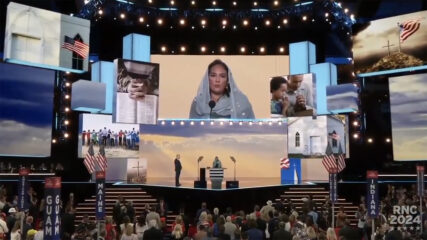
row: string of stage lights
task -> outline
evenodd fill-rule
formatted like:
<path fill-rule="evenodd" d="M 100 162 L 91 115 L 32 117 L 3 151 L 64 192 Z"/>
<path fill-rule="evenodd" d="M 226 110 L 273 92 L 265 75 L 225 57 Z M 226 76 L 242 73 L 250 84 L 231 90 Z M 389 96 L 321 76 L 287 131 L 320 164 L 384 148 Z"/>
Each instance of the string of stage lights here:
<path fill-rule="evenodd" d="M 352 24 L 355 23 L 355 15 L 351 14 L 348 8 L 343 8 L 341 3 L 329 0 L 315 1 L 294 1 L 288 2 L 275 0 L 271 2 L 263 2 L 253 1 L 252 3 L 244 1 L 238 2 L 221 1 L 201 2 L 193 0 L 189 1 L 163 1 L 147 0 L 146 2 L 125 0 L 108 1 L 102 0 L 89 0 L 76 16 L 88 19 L 92 19 L 96 21 L 102 18 L 109 17 L 116 20 L 122 20 L 126 24 L 142 24 L 146 27 L 190 27 L 193 29 L 199 27 L 203 29 L 231 28 L 235 29 L 242 28 L 253 28 L 256 30 L 262 27 L 268 28 L 275 27 L 279 29 L 284 25 L 320 21 L 325 22 L 350 32 Z"/>

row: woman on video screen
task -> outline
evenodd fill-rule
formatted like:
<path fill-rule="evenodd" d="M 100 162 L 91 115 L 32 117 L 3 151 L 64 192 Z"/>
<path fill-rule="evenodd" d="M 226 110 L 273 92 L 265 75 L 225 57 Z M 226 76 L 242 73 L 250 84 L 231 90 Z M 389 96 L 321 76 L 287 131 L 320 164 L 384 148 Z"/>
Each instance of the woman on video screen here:
<path fill-rule="evenodd" d="M 190 119 L 197 119 L 222 118 L 243 119 L 253 119 L 255 116 L 250 103 L 246 95 L 239 90 L 227 65 L 218 59 L 210 63 L 200 85 L 196 96 L 192 103 L 190 111 Z"/>

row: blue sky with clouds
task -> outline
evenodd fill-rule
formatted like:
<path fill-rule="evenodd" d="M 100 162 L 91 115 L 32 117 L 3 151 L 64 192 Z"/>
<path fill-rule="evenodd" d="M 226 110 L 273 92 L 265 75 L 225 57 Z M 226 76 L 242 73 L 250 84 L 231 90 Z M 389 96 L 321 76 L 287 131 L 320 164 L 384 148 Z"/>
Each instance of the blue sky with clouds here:
<path fill-rule="evenodd" d="M 55 71 L 12 64 L 0 64 L 0 137 L 0 155 L 21 155 L 44 156 L 50 155 L 50 151 L 53 111 L 53 100 L 54 96 L 53 91 L 55 76 Z"/>
<path fill-rule="evenodd" d="M 427 144 L 427 74 L 416 74 L 412 75 L 389 78 L 390 102 L 391 110 L 394 156 L 395 160 L 427 160 L 427 153 L 424 148 Z"/>

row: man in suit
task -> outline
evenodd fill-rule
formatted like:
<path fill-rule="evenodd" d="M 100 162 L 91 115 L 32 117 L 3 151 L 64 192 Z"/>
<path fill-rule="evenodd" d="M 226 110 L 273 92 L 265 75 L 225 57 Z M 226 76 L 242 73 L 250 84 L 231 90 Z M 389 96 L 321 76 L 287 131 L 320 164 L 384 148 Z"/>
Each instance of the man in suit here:
<path fill-rule="evenodd" d="M 161 230 L 159 230 L 157 224 L 156 220 L 150 220 L 148 223 L 148 227 L 149 229 L 145 231 L 143 236 L 143 240 L 161 240 L 163 239 L 163 235 Z"/>
<path fill-rule="evenodd" d="M 180 172 L 181 174 L 182 166 L 180 160 L 180 156 L 181 155 L 177 154 L 175 160 L 174 159 L 175 169 L 175 182 L 177 187 L 182 185 L 179 182 Z"/>

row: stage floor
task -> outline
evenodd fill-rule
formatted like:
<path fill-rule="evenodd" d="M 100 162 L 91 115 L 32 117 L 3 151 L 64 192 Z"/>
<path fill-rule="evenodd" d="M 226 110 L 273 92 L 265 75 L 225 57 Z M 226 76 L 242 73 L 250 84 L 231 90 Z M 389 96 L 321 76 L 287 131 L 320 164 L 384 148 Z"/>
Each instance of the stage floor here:
<path fill-rule="evenodd" d="M 280 178 L 275 177 L 273 178 L 259 178 L 253 177 L 255 178 L 242 178 L 236 179 L 239 183 L 239 189 L 244 188 L 254 188 L 265 187 L 282 186 Z M 121 182 L 121 184 L 140 184 L 149 186 L 170 187 L 175 188 L 175 178 L 148 178 L 146 183 L 133 182 Z M 195 178 L 181 178 L 180 181 L 181 186 L 178 188 L 194 189 L 194 184 Z M 222 182 L 222 190 L 226 190 L 226 181 L 232 181 L 235 179 L 224 179 Z M 211 182 L 208 178 L 207 183 L 207 189 L 211 190 L 212 186 Z M 311 184 L 308 182 L 304 182 L 300 184 Z M 291 184 L 284 184 L 287 185 L 293 185 Z M 218 190 L 217 188 L 212 190 Z"/>

